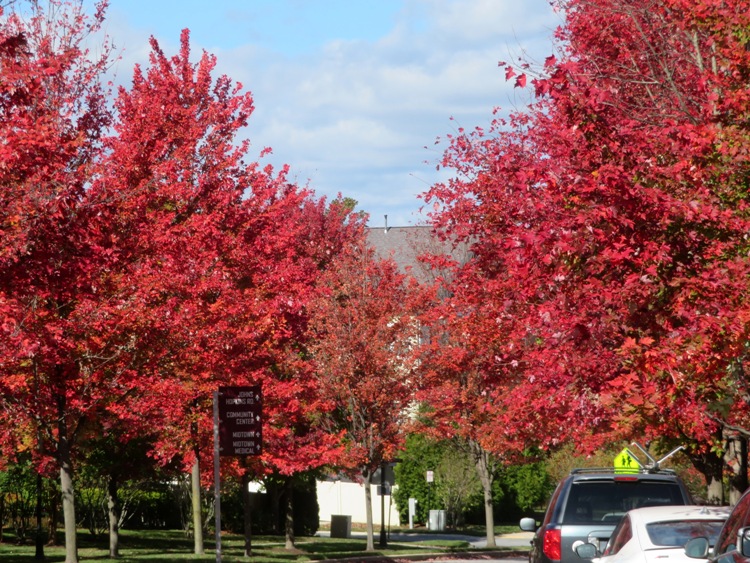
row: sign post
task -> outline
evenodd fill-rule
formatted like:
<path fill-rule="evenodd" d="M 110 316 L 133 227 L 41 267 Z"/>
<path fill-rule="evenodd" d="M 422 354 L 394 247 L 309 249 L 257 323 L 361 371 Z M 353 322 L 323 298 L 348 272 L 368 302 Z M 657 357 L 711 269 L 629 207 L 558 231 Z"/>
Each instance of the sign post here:
<path fill-rule="evenodd" d="M 219 391 L 215 391 L 213 395 L 214 437 L 214 465 L 215 497 L 214 501 L 215 519 L 215 540 L 216 562 L 220 563 L 222 559 L 221 556 L 221 514 L 220 491 L 220 470 L 219 455 L 220 451 L 219 444 L 219 417 L 218 413 Z"/>
<path fill-rule="evenodd" d="M 214 454 L 216 557 L 217 563 L 221 563 L 221 517 L 220 494 L 220 456 L 244 457 L 250 455 L 260 455 L 262 451 L 262 398 L 260 385 L 249 387 L 221 387 L 214 394 Z"/>

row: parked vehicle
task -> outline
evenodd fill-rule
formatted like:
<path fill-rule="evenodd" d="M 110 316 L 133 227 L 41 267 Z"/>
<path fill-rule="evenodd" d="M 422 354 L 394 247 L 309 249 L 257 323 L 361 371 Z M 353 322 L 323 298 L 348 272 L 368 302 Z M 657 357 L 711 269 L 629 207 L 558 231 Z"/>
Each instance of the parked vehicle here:
<path fill-rule="evenodd" d="M 636 462 L 631 468 L 575 469 L 558 485 L 551 498 L 543 520 L 539 526 L 533 518 L 523 518 L 519 524 L 522 530 L 535 532 L 529 557 L 530 563 L 581 563 L 582 559 L 573 551 L 573 544 L 578 541 L 589 543 L 595 542 L 602 553 L 612 532 L 624 514 L 632 509 L 645 506 L 682 505 L 692 504 L 689 492 L 680 478 L 672 470 L 659 470 L 659 464 L 674 452 L 659 461 L 653 460 L 647 468 Z"/>
<path fill-rule="evenodd" d="M 578 540 L 574 545 L 574 551 L 583 559 L 593 559 L 597 563 L 662 563 L 666 561 L 670 563 L 690 563 L 695 560 L 685 555 L 684 546 L 690 540 L 697 537 L 707 538 L 710 544 L 714 544 L 730 512 L 729 507 L 689 506 L 659 506 L 635 509 L 626 513 L 615 528 L 603 552 L 599 551 L 598 546 Z"/>
<path fill-rule="evenodd" d="M 692 539 L 685 545 L 684 551 L 687 556 L 693 560 L 698 559 L 707 559 L 711 563 L 750 563 L 750 489 L 748 489 L 732 509 L 716 540 L 714 546 L 709 537 L 700 537 Z"/>

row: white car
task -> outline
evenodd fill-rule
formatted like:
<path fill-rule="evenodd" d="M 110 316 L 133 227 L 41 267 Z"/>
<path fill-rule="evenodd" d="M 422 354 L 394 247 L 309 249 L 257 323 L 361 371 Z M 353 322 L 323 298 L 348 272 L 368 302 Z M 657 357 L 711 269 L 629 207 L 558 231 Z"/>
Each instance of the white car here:
<path fill-rule="evenodd" d="M 592 559 L 594 563 L 696 563 L 696 559 L 688 558 L 684 551 L 683 547 L 688 540 L 698 537 L 708 538 L 711 545 L 715 543 L 719 533 L 730 512 L 730 507 L 702 506 L 656 506 L 633 509 L 624 515 L 613 532 L 603 553 L 599 553 L 598 546 L 593 543 L 577 542 L 573 545 L 573 550 L 583 559 Z"/>

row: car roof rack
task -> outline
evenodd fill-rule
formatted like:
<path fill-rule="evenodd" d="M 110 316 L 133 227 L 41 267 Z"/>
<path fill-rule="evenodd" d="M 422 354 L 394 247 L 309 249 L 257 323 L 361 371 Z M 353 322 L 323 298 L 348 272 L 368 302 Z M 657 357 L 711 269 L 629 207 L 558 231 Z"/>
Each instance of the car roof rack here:
<path fill-rule="evenodd" d="M 570 471 L 571 474 L 599 474 L 603 473 L 614 474 L 620 474 L 620 472 L 614 468 L 608 467 L 591 467 L 589 468 L 575 468 Z M 676 472 L 672 469 L 659 468 L 655 470 L 644 468 L 634 474 L 653 474 L 657 473 L 664 474 L 675 474 Z"/>
<path fill-rule="evenodd" d="M 633 474 L 655 474 L 659 473 L 666 474 L 676 474 L 674 470 L 661 468 L 661 464 L 666 460 L 678 452 L 684 449 L 684 446 L 679 446 L 657 461 L 646 449 L 637 442 L 631 444 L 638 447 L 647 458 L 650 463 L 643 464 L 638 461 L 640 469 Z M 571 474 L 600 473 L 621 473 L 611 466 L 606 468 L 578 468 L 571 470 Z M 635 457 L 627 448 L 626 450 L 630 456 Z"/>

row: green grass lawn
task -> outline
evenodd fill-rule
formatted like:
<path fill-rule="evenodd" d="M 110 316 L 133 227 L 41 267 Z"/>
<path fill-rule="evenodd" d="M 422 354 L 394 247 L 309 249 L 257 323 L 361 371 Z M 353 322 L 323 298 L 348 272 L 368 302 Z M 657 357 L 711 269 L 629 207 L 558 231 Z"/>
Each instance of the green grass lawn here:
<path fill-rule="evenodd" d="M 468 551 L 470 547 L 467 542 L 451 540 L 433 540 L 422 542 L 397 543 L 391 542 L 382 550 L 378 548 L 379 534 L 375 532 L 375 552 L 365 552 L 366 542 L 360 538 L 340 539 L 336 538 L 300 537 L 296 539 L 294 550 L 286 550 L 283 536 L 258 536 L 252 538 L 252 563 L 290 563 L 363 556 L 382 555 L 388 557 L 412 554 Z M 212 535 L 204 538 L 205 555 L 193 555 L 193 541 L 178 530 L 165 531 L 161 530 L 135 531 L 123 530 L 120 539 L 120 558 L 115 560 L 108 557 L 108 537 L 104 536 L 94 539 L 86 532 L 79 532 L 79 557 L 81 561 L 164 563 L 175 561 L 216 561 L 215 543 Z M 35 548 L 33 544 L 17 545 L 6 534 L 6 541 L 0 544 L 0 560 L 4 563 L 35 563 Z M 244 539 L 240 535 L 222 535 L 222 561 L 230 562 L 249 561 L 244 556 Z M 44 546 L 45 562 L 64 562 L 64 548 Z"/>

